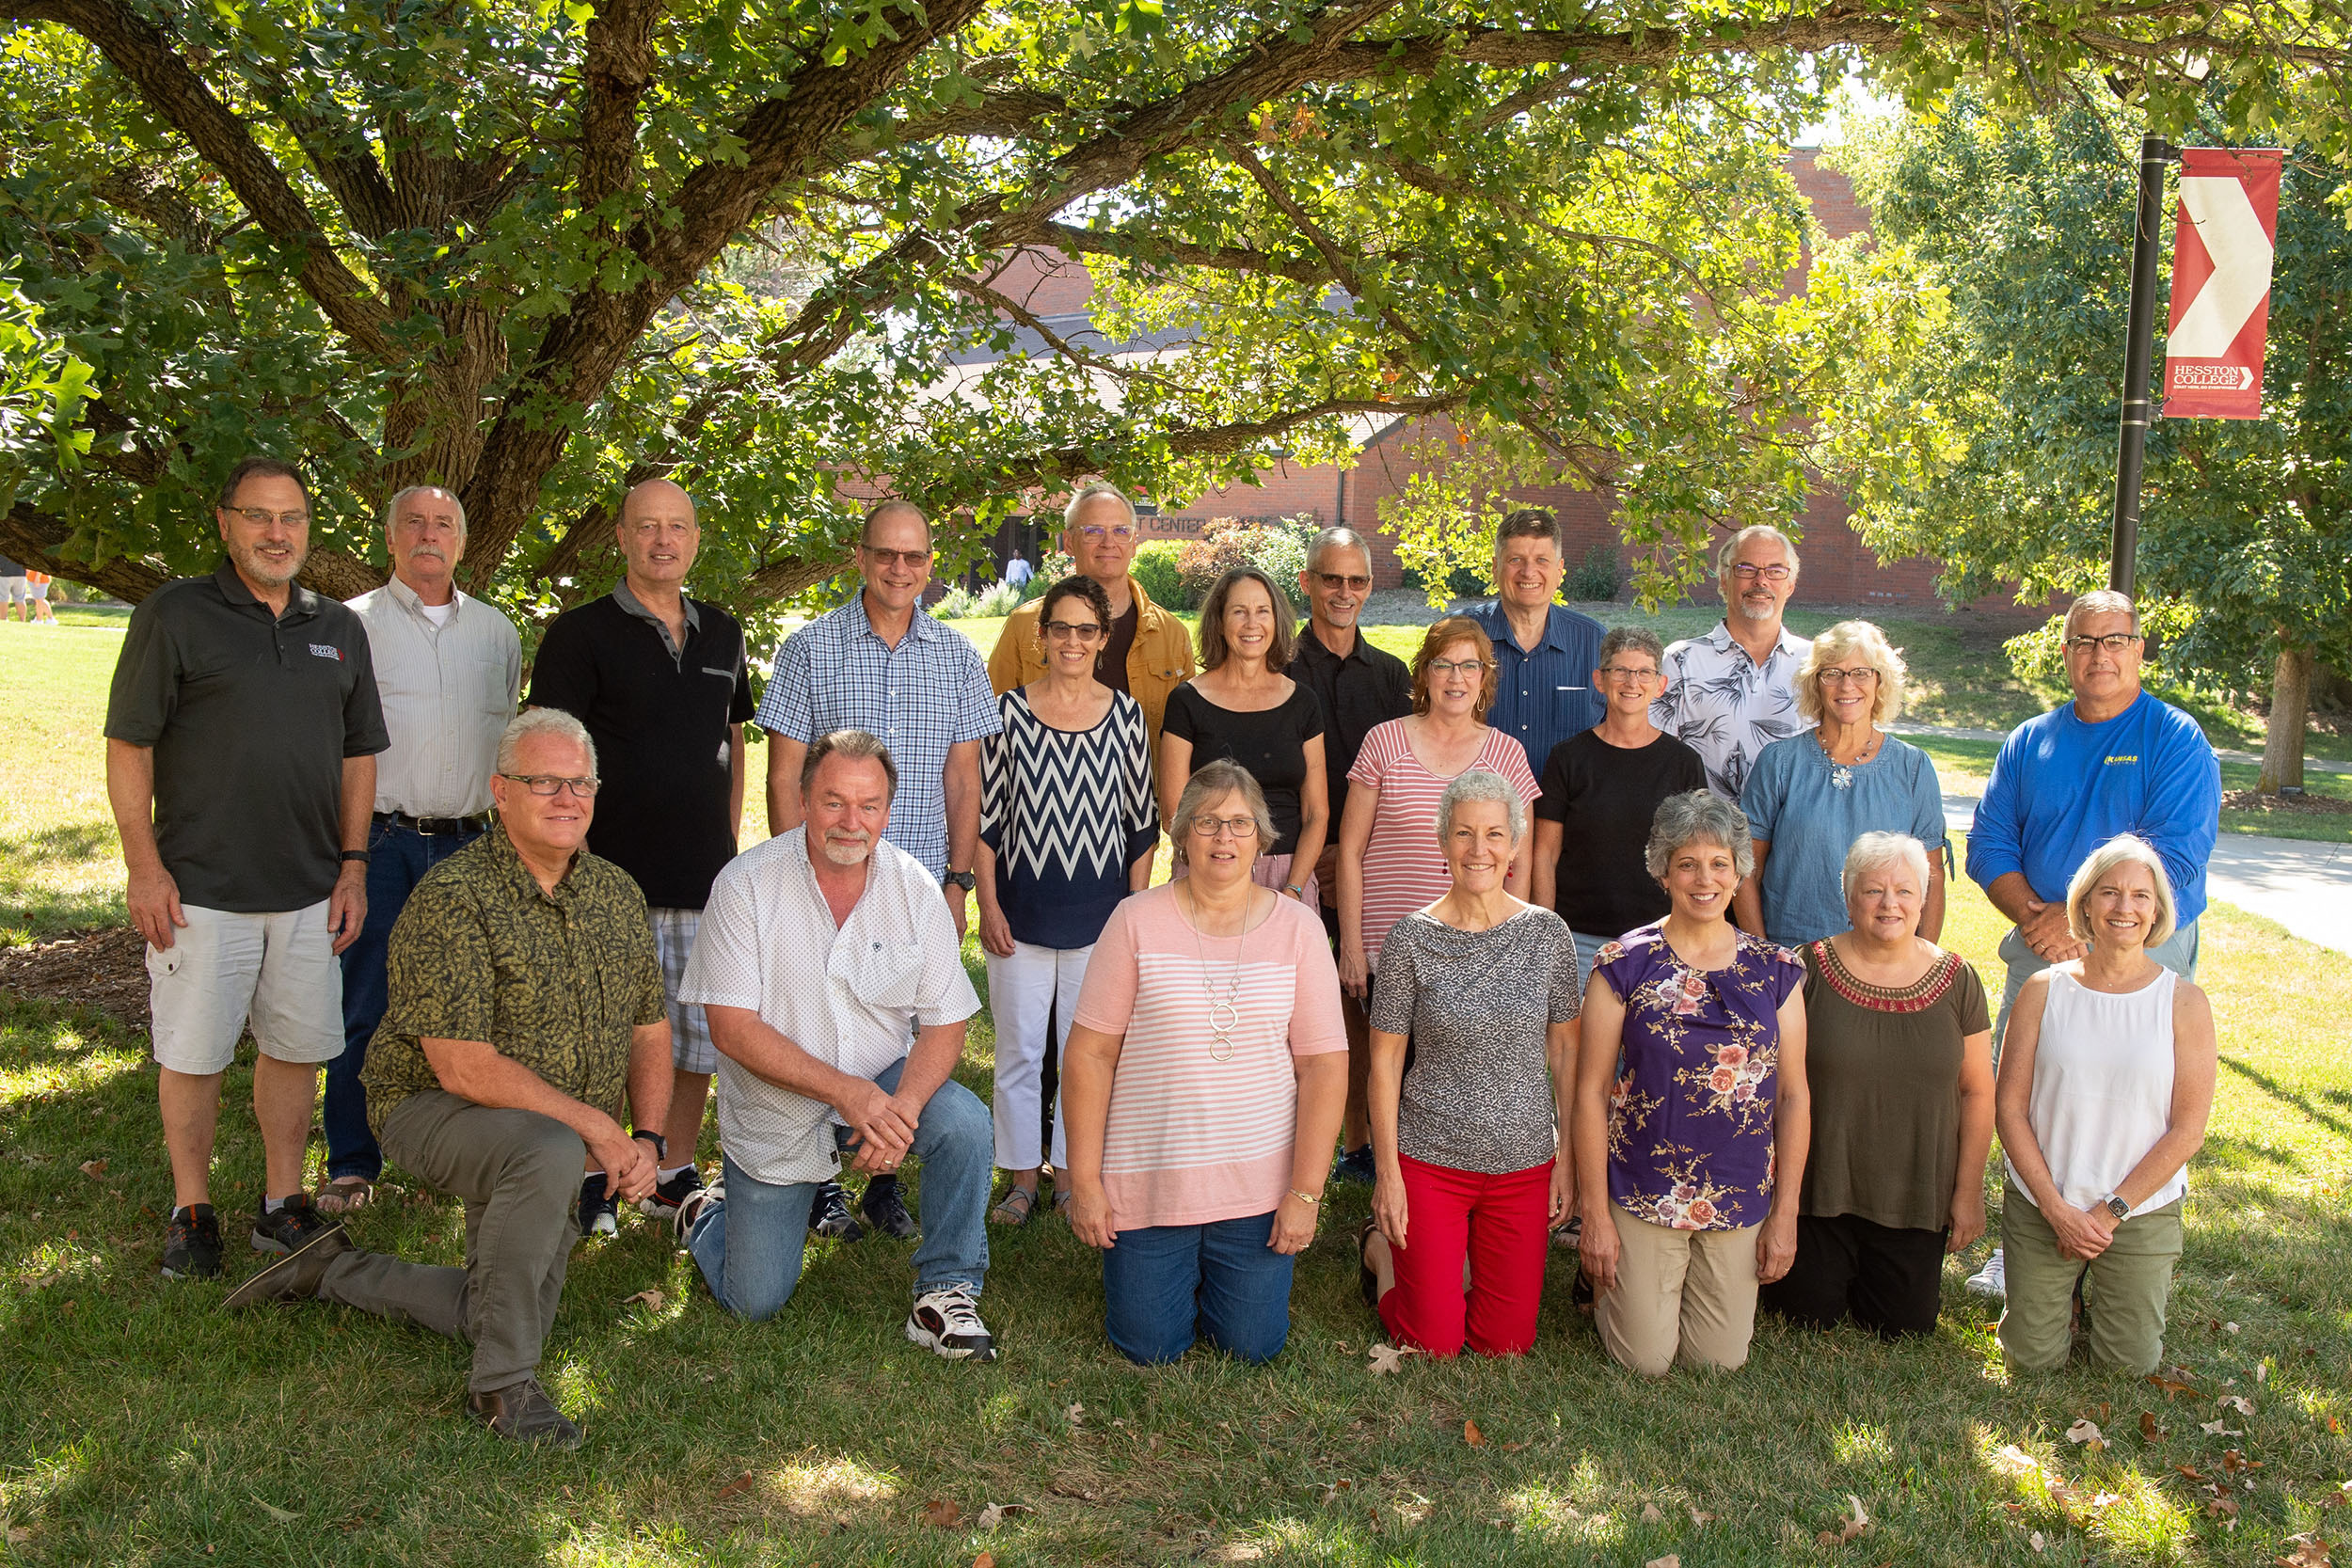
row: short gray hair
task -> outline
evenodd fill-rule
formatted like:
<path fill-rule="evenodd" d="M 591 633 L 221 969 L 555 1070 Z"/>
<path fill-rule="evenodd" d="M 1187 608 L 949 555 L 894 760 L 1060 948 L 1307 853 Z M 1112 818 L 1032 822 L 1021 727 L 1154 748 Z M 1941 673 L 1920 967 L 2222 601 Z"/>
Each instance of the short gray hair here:
<path fill-rule="evenodd" d="M 1783 548 L 1791 578 L 1801 575 L 1801 564 L 1796 546 L 1786 532 L 1771 524 L 1755 524 L 1739 529 L 1718 550 L 1715 565 L 1718 578 L 1730 571 L 1740 550 L 1746 543 L 1758 538 L 1767 538 L 1777 542 Z"/>
<path fill-rule="evenodd" d="M 1526 805 L 1517 790 L 1502 775 L 1490 769 L 1474 767 L 1456 776 L 1447 786 L 1440 797 L 1437 817 L 1437 834 L 1441 849 L 1450 836 L 1457 806 L 1470 801 L 1490 801 L 1504 804 L 1511 839 L 1515 846 L 1523 838 L 1526 825 Z"/>
<path fill-rule="evenodd" d="M 2091 852 L 2069 881 L 2066 902 L 2069 930 L 2079 941 L 2090 944 L 2096 941 L 2085 906 L 2101 879 L 2119 865 L 2128 863 L 2143 865 L 2150 872 L 2155 895 L 2156 913 L 2146 936 L 2145 947 L 2153 948 L 2170 939 L 2177 927 L 2177 900 L 2162 857 L 2145 839 L 2127 833 L 2111 838 Z"/>
<path fill-rule="evenodd" d="M 497 771 L 511 774 L 516 768 L 519 750 L 524 743 L 539 736 L 549 736 L 574 743 L 586 752 L 591 776 L 597 772 L 596 750 L 590 734 L 579 719 L 566 710 L 549 707 L 528 707 L 507 723 L 499 740 L 495 759 Z"/>
<path fill-rule="evenodd" d="M 2078 617 L 2095 614 L 2123 614 L 2130 617 L 2132 630 L 2136 635 L 2140 629 L 2140 618 L 2135 602 L 2131 596 L 2112 589 L 2103 589 L 2082 594 L 2069 607 L 2062 624 L 2062 637 L 2072 637 Z"/>
<path fill-rule="evenodd" d="M 885 742 L 866 731 L 847 728 L 825 733 L 810 744 L 805 752 L 800 774 L 800 787 L 804 801 L 819 766 L 829 756 L 878 762 L 884 772 L 889 799 L 894 800 L 899 778 L 895 761 Z"/>
<path fill-rule="evenodd" d="M 1647 654 L 1657 668 L 1662 672 L 1664 646 L 1659 636 L 1648 628 L 1635 626 L 1620 626 L 1607 630 L 1601 641 L 1597 657 L 1597 667 L 1606 668 L 1618 653 L 1629 650 Z"/>
<path fill-rule="evenodd" d="M 1705 788 L 1667 797 L 1657 809 L 1645 851 L 1645 865 L 1651 876 L 1662 881 L 1676 853 L 1691 842 L 1706 842 L 1718 845 L 1732 853 L 1736 874 L 1744 879 L 1754 873 L 1754 853 L 1749 821 L 1740 808 Z"/>
<path fill-rule="evenodd" d="M 1320 570 L 1319 563 L 1325 554 L 1333 549 L 1351 549 L 1363 552 L 1369 576 L 1373 561 L 1372 549 L 1367 540 L 1359 531 L 1344 526 L 1335 526 L 1319 531 L 1310 540 L 1306 553 L 1307 569 L 1311 572 Z"/>
<path fill-rule="evenodd" d="M 453 490 L 440 484 L 417 484 L 405 487 L 394 493 L 387 502 L 384 517 L 384 527 L 388 539 L 402 504 L 410 497 L 428 492 L 448 496 L 456 512 L 457 531 L 461 547 L 467 536 L 468 521 L 463 502 Z"/>
<path fill-rule="evenodd" d="M 1098 498 L 1107 497 L 1117 501 L 1124 511 L 1131 527 L 1137 521 L 1136 509 L 1132 499 L 1119 486 L 1104 481 L 1094 481 L 1082 485 L 1074 490 L 1065 507 L 1063 517 L 1065 530 L 1077 526 L 1078 514 L 1087 503 Z"/>
<path fill-rule="evenodd" d="M 1867 872 L 1889 863 L 1900 862 L 1918 880 L 1920 893 L 1924 898 L 1929 879 L 1929 858 L 1926 847 L 1913 835 L 1890 832 L 1870 832 L 1857 837 L 1846 856 L 1841 877 L 1841 895 L 1851 901 L 1856 882 Z"/>
<path fill-rule="evenodd" d="M 1257 851 L 1262 853 L 1276 841 L 1277 836 L 1263 788 L 1246 768 L 1229 758 L 1217 758 L 1201 765 L 1188 779 L 1168 825 L 1175 858 L 1184 861 L 1194 820 L 1208 802 L 1233 791 L 1241 794 L 1257 826 Z"/>

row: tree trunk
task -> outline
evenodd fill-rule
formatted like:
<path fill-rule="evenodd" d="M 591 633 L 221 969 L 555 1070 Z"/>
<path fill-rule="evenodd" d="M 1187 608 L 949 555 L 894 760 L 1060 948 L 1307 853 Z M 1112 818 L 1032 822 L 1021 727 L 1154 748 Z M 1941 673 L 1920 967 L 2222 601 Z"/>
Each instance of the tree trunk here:
<path fill-rule="evenodd" d="M 2289 641 L 2287 629 L 2281 626 L 2264 752 L 2257 786 L 2259 793 L 2276 794 L 2283 787 L 2302 788 L 2304 782 L 2305 734 L 2313 651 Z"/>

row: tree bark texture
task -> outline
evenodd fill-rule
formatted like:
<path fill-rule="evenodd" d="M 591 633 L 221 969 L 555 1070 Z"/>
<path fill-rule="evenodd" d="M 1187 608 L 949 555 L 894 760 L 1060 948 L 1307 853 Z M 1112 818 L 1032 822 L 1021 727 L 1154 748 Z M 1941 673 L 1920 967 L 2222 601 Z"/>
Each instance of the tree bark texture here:
<path fill-rule="evenodd" d="M 2281 626 L 2263 757 L 2257 785 L 2259 793 L 2275 794 L 2284 787 L 2304 786 L 2305 739 L 2313 657 L 2311 647 L 2291 641 L 2287 628 Z"/>

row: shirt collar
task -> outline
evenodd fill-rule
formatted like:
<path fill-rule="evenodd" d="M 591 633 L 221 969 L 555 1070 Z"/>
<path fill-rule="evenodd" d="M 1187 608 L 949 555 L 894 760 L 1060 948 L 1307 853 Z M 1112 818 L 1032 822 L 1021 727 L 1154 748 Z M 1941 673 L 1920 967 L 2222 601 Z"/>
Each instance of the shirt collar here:
<path fill-rule="evenodd" d="M 411 612 L 421 614 L 426 608 L 416 591 L 394 575 L 389 577 L 384 586 L 393 601 Z M 461 591 L 452 588 L 452 607 L 461 607 L 467 597 Z"/>
<path fill-rule="evenodd" d="M 574 889 L 574 879 L 586 853 L 584 848 L 575 852 L 569 864 L 550 894 L 541 888 L 535 877 L 522 862 L 502 821 L 496 825 L 494 852 L 505 877 L 516 892 L 528 899 L 543 897 L 559 904 L 568 902 Z"/>
<path fill-rule="evenodd" d="M 1745 651 L 1733 639 L 1726 621 L 1719 620 L 1718 625 L 1707 634 L 1704 640 L 1720 654 L 1728 654 L 1736 650 L 1745 657 Z M 1774 653 L 1799 657 L 1805 641 L 1790 632 L 1784 622 L 1779 629 Z"/>
<path fill-rule="evenodd" d="M 214 575 L 214 579 L 231 605 L 253 606 L 268 611 L 268 607 L 255 596 L 240 576 L 233 562 L 225 558 Z M 285 615 L 276 619 L 288 619 L 315 613 L 318 602 L 317 595 L 297 581 L 289 585 L 289 598 Z"/>
<path fill-rule="evenodd" d="M 647 608 L 631 591 L 625 577 L 615 584 L 612 594 L 615 602 L 627 612 L 666 629 L 661 619 Z M 691 632 L 697 632 L 701 629 L 699 614 L 694 601 L 681 591 L 681 602 L 685 623 Z"/>
<path fill-rule="evenodd" d="M 1314 633 L 1312 620 L 1309 617 L 1300 621 L 1296 633 L 1296 646 L 1311 660 L 1316 662 L 1368 663 L 1365 654 L 1366 640 L 1359 626 L 1346 656 L 1334 656 Z"/>
<path fill-rule="evenodd" d="M 1499 651 L 1506 643 L 1515 650 L 1519 648 L 1512 632 L 1508 610 L 1499 596 L 1485 608 L 1490 622 L 1489 636 Z M 1543 636 L 1539 646 L 1565 653 L 1568 647 L 1565 630 L 1566 609 L 1555 603 L 1547 610 Z"/>
<path fill-rule="evenodd" d="M 933 618 L 930 617 L 918 603 L 912 611 L 908 635 L 925 643 L 930 643 L 944 630 Z M 864 590 L 862 586 L 849 605 L 867 634 L 881 641 L 879 633 L 875 631 L 866 606 Z"/>

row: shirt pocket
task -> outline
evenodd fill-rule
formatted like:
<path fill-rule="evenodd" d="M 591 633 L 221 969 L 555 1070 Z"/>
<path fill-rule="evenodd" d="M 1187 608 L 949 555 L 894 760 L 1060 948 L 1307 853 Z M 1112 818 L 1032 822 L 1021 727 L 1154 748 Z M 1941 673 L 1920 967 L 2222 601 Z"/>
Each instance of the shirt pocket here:
<path fill-rule="evenodd" d="M 890 1010 L 914 1007 L 925 965 L 920 942 L 871 939 L 850 964 L 847 983 L 854 998 L 872 1008 Z"/>

